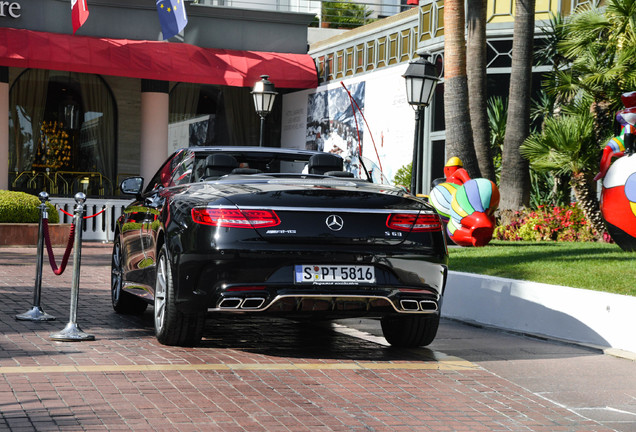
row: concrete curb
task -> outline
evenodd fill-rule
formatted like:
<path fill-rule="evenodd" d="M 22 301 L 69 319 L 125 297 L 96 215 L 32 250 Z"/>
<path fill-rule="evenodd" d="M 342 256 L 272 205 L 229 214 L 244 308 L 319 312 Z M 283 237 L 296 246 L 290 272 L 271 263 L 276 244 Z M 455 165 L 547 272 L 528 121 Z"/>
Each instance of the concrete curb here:
<path fill-rule="evenodd" d="M 485 325 L 502 329 L 580 344 L 600 349 L 609 354 L 636 360 L 636 297 L 613 294 L 561 286 L 459 272 L 450 271 L 442 309 L 442 317 Z"/>

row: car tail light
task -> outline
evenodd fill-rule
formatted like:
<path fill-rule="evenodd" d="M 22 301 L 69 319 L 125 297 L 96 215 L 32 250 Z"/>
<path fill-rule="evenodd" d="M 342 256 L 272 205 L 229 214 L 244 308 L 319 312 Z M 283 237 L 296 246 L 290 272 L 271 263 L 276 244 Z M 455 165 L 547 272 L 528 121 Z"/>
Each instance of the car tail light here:
<path fill-rule="evenodd" d="M 276 226 L 280 224 L 280 220 L 275 212 L 271 210 L 264 210 L 252 209 L 246 210 L 219 208 L 193 208 L 191 213 L 193 221 L 201 224 L 222 227 L 245 228 L 259 228 Z"/>
<path fill-rule="evenodd" d="M 427 213 L 418 215 L 414 214 L 400 213 L 390 214 L 387 219 L 386 226 L 391 229 L 402 231 L 427 232 L 434 231 L 441 231 L 442 227 L 441 220 L 437 214 L 431 214 Z"/>

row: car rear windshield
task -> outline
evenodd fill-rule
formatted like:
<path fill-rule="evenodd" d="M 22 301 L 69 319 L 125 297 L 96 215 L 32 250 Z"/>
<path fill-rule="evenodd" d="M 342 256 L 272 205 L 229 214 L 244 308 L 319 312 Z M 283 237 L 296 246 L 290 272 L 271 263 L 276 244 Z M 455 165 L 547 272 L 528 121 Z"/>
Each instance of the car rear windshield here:
<path fill-rule="evenodd" d="M 302 173 L 307 165 L 310 155 L 300 155 L 273 153 L 244 153 L 224 152 L 222 153 L 232 156 L 236 159 L 237 164 L 236 168 L 243 169 L 245 174 L 255 173 L 247 170 L 257 170 L 263 173 Z M 197 152 L 195 162 L 195 172 L 199 172 L 203 173 L 207 164 L 207 158 L 215 153 L 207 153 Z"/>
<path fill-rule="evenodd" d="M 391 184 L 383 175 L 381 170 L 377 165 L 366 158 L 343 158 L 339 166 L 326 158 L 322 157 L 316 161 L 312 159 L 313 166 L 310 162 L 310 158 L 316 154 L 329 155 L 328 153 L 319 153 L 299 151 L 295 152 L 258 151 L 209 149 L 209 151 L 199 150 L 190 152 L 190 157 L 193 157 L 194 161 L 189 181 L 215 180 L 229 174 L 235 175 L 268 174 L 297 175 L 326 175 L 356 179 L 382 184 Z M 228 164 L 227 156 L 232 156 L 232 165 Z M 221 161 L 221 166 L 216 165 L 217 161 Z M 223 155 L 217 159 L 216 155 Z"/>

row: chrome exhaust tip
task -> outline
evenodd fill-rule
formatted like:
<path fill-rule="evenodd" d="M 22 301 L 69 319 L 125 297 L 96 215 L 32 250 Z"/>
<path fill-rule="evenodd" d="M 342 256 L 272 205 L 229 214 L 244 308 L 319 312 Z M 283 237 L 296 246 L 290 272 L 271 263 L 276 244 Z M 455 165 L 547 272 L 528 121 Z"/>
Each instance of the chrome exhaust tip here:
<path fill-rule="evenodd" d="M 260 309 L 265 302 L 265 298 L 248 298 L 243 301 L 243 302 L 241 306 L 241 309 Z"/>
<path fill-rule="evenodd" d="M 400 300 L 400 305 L 403 310 L 410 311 L 415 311 L 419 310 L 419 303 L 415 300 Z"/>
<path fill-rule="evenodd" d="M 436 311 L 438 310 L 438 306 L 436 302 L 427 300 L 423 300 L 419 302 L 420 309 L 424 311 Z"/>
<path fill-rule="evenodd" d="M 239 298 L 234 298 L 228 297 L 230 298 L 225 298 L 221 300 L 218 306 L 219 309 L 238 309 L 243 301 L 243 299 Z"/>

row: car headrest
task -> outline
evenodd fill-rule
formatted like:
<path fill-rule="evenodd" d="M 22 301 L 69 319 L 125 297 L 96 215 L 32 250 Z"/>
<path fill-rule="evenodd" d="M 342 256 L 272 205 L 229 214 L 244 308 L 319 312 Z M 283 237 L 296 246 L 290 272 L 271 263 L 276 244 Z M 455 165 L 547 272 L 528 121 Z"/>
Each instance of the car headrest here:
<path fill-rule="evenodd" d="M 316 174 L 323 175 L 329 171 L 343 171 L 343 160 L 338 156 L 331 154 L 326 153 L 324 154 L 318 154 L 311 156 L 308 162 L 308 170 L 309 174 Z"/>
<path fill-rule="evenodd" d="M 353 173 L 346 171 L 329 171 L 325 173 L 325 175 L 330 176 L 348 178 L 353 178 L 355 177 Z"/>
<path fill-rule="evenodd" d="M 252 168 L 242 168 L 238 167 L 240 168 L 234 168 L 231 172 L 231 174 L 257 174 L 262 173 L 262 171 L 258 169 Z"/>
<path fill-rule="evenodd" d="M 211 154 L 206 159 L 206 164 L 204 176 L 205 178 L 212 177 L 218 177 L 229 174 L 234 169 L 238 167 L 238 162 L 233 156 L 224 154 Z"/>

